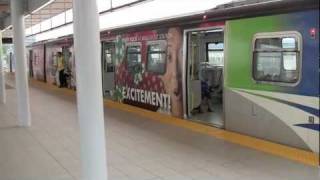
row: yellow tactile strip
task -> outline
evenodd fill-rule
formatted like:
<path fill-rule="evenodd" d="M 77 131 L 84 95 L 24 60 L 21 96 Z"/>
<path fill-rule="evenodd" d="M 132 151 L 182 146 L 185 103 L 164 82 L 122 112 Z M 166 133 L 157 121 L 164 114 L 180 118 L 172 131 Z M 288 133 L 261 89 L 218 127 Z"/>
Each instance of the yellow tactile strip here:
<path fill-rule="evenodd" d="M 257 150 L 285 158 L 302 163 L 307 165 L 314 166 L 319 166 L 319 155 L 315 153 L 283 145 L 260 139 L 244 135 L 237 133 L 224 130 L 201 124 L 186 120 L 155 112 L 150 111 L 136 107 L 116 102 L 109 100 L 104 101 L 105 106 L 118 109 L 136 114 L 145 117 L 165 123 L 185 128 L 200 133 L 206 134 L 229 142 L 237 144 Z M 61 89 L 55 86 L 33 80 L 30 80 L 31 84 L 37 87 L 39 87 L 59 93 L 67 95 L 75 95 L 75 91 L 63 88 Z"/>
<path fill-rule="evenodd" d="M 106 100 L 105 105 L 109 107 L 114 108 L 133 113 L 152 119 L 165 123 L 171 124 L 177 126 L 186 128 L 196 132 L 202 133 L 240 145 L 282 157 L 309 165 L 314 166 L 319 166 L 319 156 L 315 153 L 290 147 L 283 145 L 252 137 L 220 129 L 186 120 L 177 118 L 170 116 L 146 110 L 128 105 L 123 104 L 108 100 Z"/>

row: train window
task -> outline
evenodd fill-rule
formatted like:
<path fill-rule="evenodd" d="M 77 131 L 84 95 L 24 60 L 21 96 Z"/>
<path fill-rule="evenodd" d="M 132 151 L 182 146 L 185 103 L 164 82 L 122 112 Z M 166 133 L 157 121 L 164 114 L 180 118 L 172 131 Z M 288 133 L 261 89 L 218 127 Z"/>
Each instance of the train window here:
<path fill-rule="evenodd" d="M 301 48 L 300 47 L 301 37 L 296 33 L 289 32 L 285 33 L 281 33 L 279 34 L 275 33 L 270 34 L 266 33 L 257 34 L 255 38 L 254 44 L 253 57 L 253 78 L 257 81 L 271 82 L 290 83 L 297 83 L 299 79 L 300 72 L 299 71 Z"/>
<path fill-rule="evenodd" d="M 297 62 L 296 53 L 288 52 L 284 52 L 283 55 L 283 66 L 285 70 L 289 70 L 294 71 L 292 70 L 297 70 Z"/>
<path fill-rule="evenodd" d="M 148 47 L 148 54 L 147 71 L 150 72 L 151 72 L 159 74 L 164 74 L 166 70 L 166 49 L 165 51 L 166 45 L 163 43 L 156 43 L 152 44 L 149 44 Z"/>
<path fill-rule="evenodd" d="M 207 60 L 209 63 L 210 64 L 214 66 L 223 66 L 224 64 L 224 43 L 222 42 L 215 42 L 211 43 L 207 43 Z"/>
<path fill-rule="evenodd" d="M 295 38 L 282 38 L 282 48 L 288 49 L 292 48 L 296 48 L 297 46 L 297 40 L 296 42 Z"/>
<path fill-rule="evenodd" d="M 112 55 L 112 51 L 111 47 L 107 48 L 106 48 L 104 52 L 105 54 L 104 59 L 105 57 L 104 68 L 105 72 L 114 72 L 114 67 Z"/>
<path fill-rule="evenodd" d="M 128 71 L 130 72 L 134 72 L 136 68 L 141 68 L 141 47 L 139 46 L 128 46 L 127 49 L 127 55 Z"/>

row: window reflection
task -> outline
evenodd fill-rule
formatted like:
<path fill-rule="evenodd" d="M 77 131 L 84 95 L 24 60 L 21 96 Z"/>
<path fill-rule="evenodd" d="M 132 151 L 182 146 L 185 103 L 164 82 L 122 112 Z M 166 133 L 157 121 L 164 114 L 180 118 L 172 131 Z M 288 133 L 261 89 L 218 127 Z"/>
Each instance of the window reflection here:
<path fill-rule="evenodd" d="M 254 52 L 253 59 L 253 75 L 255 80 L 260 81 L 281 82 L 290 83 L 294 83 L 298 81 L 299 73 L 298 62 L 298 58 L 300 54 L 300 50 L 298 47 L 298 40 L 295 36 L 281 37 L 263 38 L 258 36 L 255 42 Z"/>
<path fill-rule="evenodd" d="M 135 69 L 140 68 L 141 64 L 141 47 L 139 46 L 128 46 L 127 51 L 128 70 L 130 72 L 134 72 Z"/>
<path fill-rule="evenodd" d="M 224 43 L 222 42 L 216 42 L 214 43 L 208 43 L 207 46 L 207 57 L 209 64 L 213 65 L 214 66 L 223 66 L 224 64 Z"/>
<path fill-rule="evenodd" d="M 164 74 L 166 69 L 166 64 L 165 59 L 166 61 L 166 55 L 165 46 L 164 42 L 159 41 L 158 43 L 154 44 L 150 44 L 148 47 L 148 56 L 147 69 L 150 73 L 151 72 L 159 74 Z"/>

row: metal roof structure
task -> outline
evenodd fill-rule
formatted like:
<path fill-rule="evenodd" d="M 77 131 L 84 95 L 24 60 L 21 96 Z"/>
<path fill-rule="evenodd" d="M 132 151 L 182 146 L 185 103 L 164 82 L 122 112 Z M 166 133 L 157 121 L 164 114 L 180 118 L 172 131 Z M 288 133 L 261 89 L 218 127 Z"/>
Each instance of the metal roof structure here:
<path fill-rule="evenodd" d="M 27 29 L 36 25 L 44 21 L 54 17 L 72 8 L 73 4 L 72 0 L 20 0 L 25 2 L 25 28 Z M 0 0 L 0 30 L 6 30 L 2 31 L 4 37 L 12 37 L 11 29 L 10 6 L 10 0 Z M 148 0 L 96 0 L 103 3 L 103 11 L 113 11 L 123 7 L 134 5 L 135 3 L 142 2 Z"/>
<path fill-rule="evenodd" d="M 22 0 L 20 1 L 25 1 L 26 6 L 25 11 L 25 24 L 26 28 L 28 28 L 37 24 L 45 20 L 55 16 L 67 10 L 72 8 L 72 0 Z M 10 12 L 10 0 L 0 0 L 0 30 L 6 28 L 6 31 L 3 32 L 3 36 L 6 37 L 11 37 L 12 35 L 10 27 L 11 23 Z"/>
<path fill-rule="evenodd" d="M 72 0 L 55 0 L 49 3 L 45 6 L 37 11 L 34 12 L 28 15 L 25 19 L 25 24 L 26 28 L 28 28 L 43 21 L 55 16 L 72 8 Z"/>

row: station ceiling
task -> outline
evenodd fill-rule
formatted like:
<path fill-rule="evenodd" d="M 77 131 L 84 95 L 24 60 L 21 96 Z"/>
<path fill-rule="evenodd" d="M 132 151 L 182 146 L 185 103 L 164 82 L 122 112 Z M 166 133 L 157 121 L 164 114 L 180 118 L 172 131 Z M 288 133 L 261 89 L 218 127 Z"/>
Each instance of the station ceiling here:
<path fill-rule="evenodd" d="M 25 24 L 26 28 L 28 28 L 45 20 L 55 16 L 67 10 L 72 8 L 72 0 L 54 0 L 39 10 L 30 14 L 30 15 L 25 18 Z"/>
<path fill-rule="evenodd" d="M 72 9 L 73 4 L 72 0 L 19 0 L 22 1 L 20 2 L 25 4 L 25 27 L 26 29 L 55 16 L 70 9 Z M 0 30 L 4 30 L 6 31 L 2 31 L 4 37 L 12 37 L 11 27 L 10 8 L 10 0 L 0 0 Z M 127 2 L 127 4 L 130 4 L 130 2 L 134 2 L 136 1 L 141 2 L 147 0 L 114 0 L 115 5 L 120 3 Z M 110 2 L 112 7 L 112 0 Z M 105 0 L 107 4 L 109 3 Z"/>
<path fill-rule="evenodd" d="M 20 0 L 22 1 L 20 2 L 25 4 L 24 15 L 25 13 L 25 24 L 26 28 L 28 28 L 38 23 L 54 16 L 60 14 L 60 13 L 72 8 L 72 0 Z M 10 0 L 0 0 L 0 30 L 10 27 L 11 23 L 10 10 Z M 4 32 L 4 36 L 11 36 L 11 34 L 10 29 L 8 29 Z"/>

